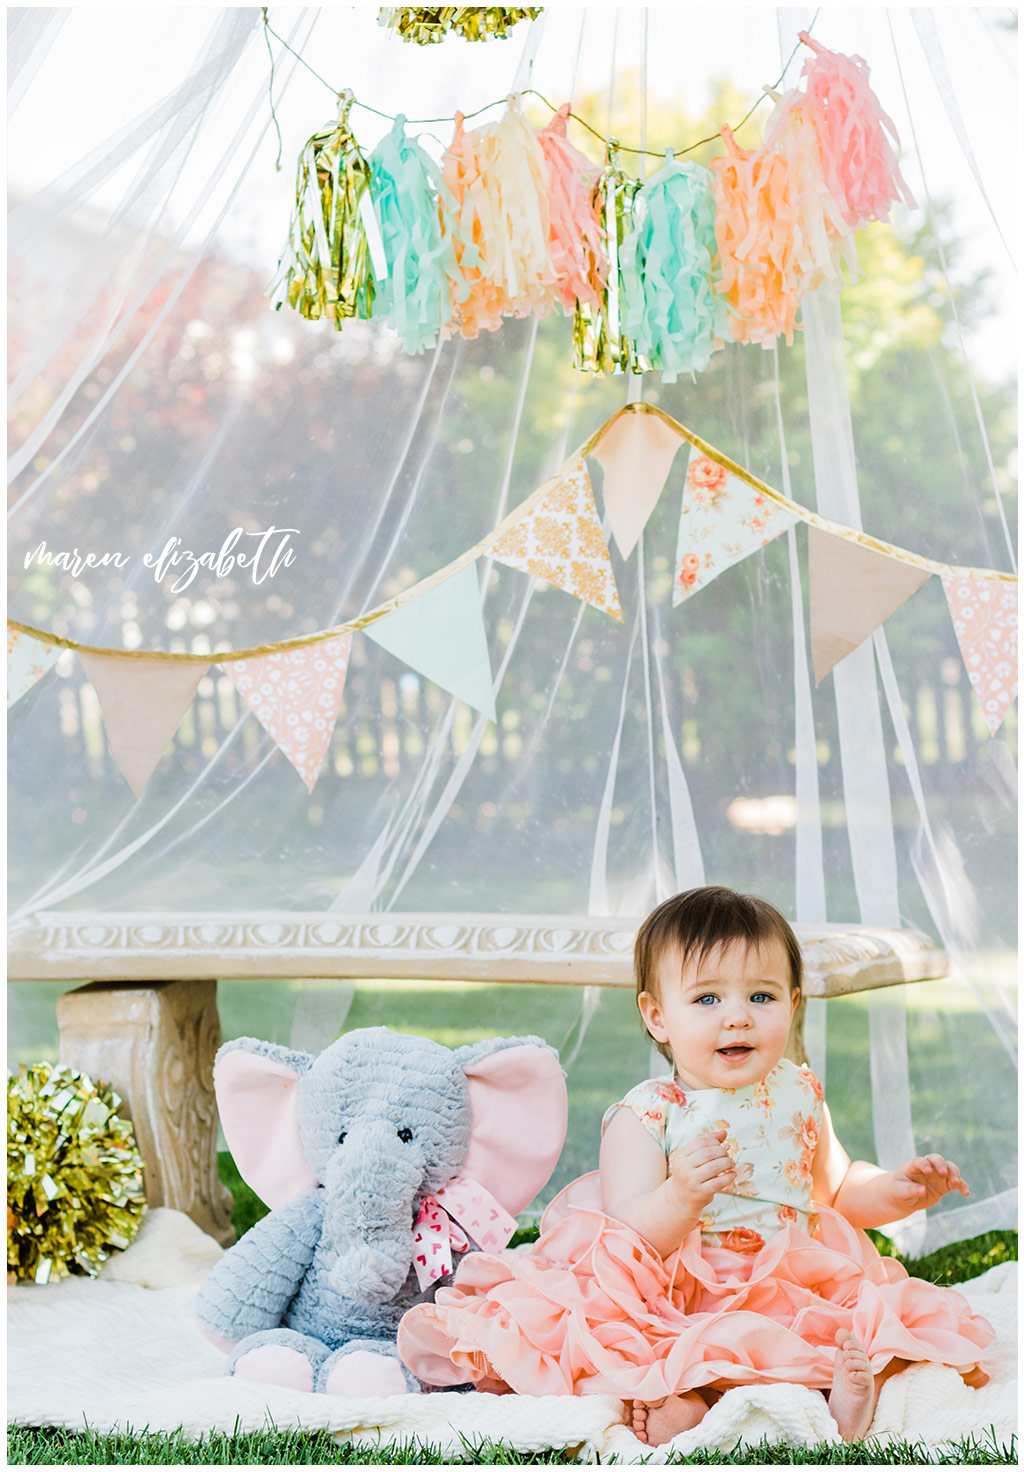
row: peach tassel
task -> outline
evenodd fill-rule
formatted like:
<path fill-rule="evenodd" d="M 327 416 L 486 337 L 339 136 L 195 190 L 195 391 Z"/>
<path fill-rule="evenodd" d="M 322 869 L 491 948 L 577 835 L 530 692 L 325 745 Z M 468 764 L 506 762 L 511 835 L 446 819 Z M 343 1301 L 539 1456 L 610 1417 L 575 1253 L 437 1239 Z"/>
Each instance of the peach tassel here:
<path fill-rule="evenodd" d="M 549 312 L 556 303 L 555 278 L 549 256 L 550 221 L 547 194 L 547 167 L 541 146 L 522 114 L 517 99 L 512 99 L 501 121 L 467 133 L 460 113 L 456 115 L 454 138 L 443 158 L 443 180 L 453 196 L 445 215 L 445 230 L 453 243 L 462 281 L 453 282 L 452 305 L 455 320 L 463 337 L 475 338 L 481 330 L 496 330 L 503 315 L 525 316 Z"/>
<path fill-rule="evenodd" d="M 785 336 L 788 345 L 793 342 L 801 284 L 794 251 L 793 209 L 789 194 L 789 170 L 785 157 L 768 149 L 745 151 L 736 142 L 731 129 L 725 125 L 720 131 L 728 151 L 711 159 L 716 206 L 715 231 L 721 274 L 717 287 L 729 311 L 730 336 L 737 342 L 757 342 L 769 348 L 777 336 Z"/>

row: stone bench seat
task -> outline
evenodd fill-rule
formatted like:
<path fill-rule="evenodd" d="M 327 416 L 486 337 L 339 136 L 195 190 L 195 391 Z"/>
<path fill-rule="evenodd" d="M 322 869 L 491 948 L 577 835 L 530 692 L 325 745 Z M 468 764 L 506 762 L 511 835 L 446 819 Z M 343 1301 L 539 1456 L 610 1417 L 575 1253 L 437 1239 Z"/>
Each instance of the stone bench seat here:
<path fill-rule="evenodd" d="M 336 916 L 320 912 L 198 913 L 106 913 L 61 911 L 35 913 L 9 932 L 9 980 L 89 980 L 59 998 L 60 1060 L 112 1085 L 125 1101 L 145 1163 L 148 1202 L 181 1209 L 221 1242 L 231 1242 L 230 1197 L 218 1181 L 216 1161 L 216 1111 L 212 1085 L 212 1060 L 222 1038 L 215 997 L 217 979 L 410 979 L 617 987 L 632 987 L 632 944 L 642 917 L 582 918 L 578 916 L 384 913 Z M 806 963 L 804 999 L 837 997 L 882 987 L 946 977 L 950 969 L 948 956 L 916 930 L 832 924 L 795 927 Z M 803 1062 L 803 1002 L 794 1018 L 787 1055 Z"/>

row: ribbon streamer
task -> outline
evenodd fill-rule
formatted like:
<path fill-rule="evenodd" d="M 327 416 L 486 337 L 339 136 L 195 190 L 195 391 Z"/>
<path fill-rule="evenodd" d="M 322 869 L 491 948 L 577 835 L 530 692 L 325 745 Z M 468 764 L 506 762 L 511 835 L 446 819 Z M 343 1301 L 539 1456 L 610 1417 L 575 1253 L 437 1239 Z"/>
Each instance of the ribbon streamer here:
<path fill-rule="evenodd" d="M 453 1253 L 469 1250 L 469 1237 L 484 1251 L 499 1251 L 506 1246 L 517 1228 L 517 1222 L 481 1183 L 468 1176 L 456 1176 L 437 1192 L 424 1198 L 419 1209 L 413 1232 L 413 1263 L 421 1290 L 453 1270 Z"/>

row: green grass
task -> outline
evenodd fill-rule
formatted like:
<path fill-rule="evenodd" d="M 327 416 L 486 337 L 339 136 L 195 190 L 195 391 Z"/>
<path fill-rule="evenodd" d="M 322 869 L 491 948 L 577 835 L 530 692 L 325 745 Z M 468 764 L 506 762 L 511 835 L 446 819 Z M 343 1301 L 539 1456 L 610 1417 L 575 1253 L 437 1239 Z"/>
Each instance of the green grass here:
<path fill-rule="evenodd" d="M 35 1432 L 12 1427 L 8 1433 L 7 1464 L 28 1465 L 366 1465 L 370 1464 L 444 1466 L 451 1462 L 439 1448 L 424 1444 L 415 1449 L 392 1443 L 373 1448 L 359 1448 L 335 1441 L 328 1433 L 267 1432 L 209 1436 L 198 1442 L 188 1442 L 179 1435 L 140 1434 L 136 1437 L 102 1437 L 91 1433 L 76 1435 L 58 1430 Z M 905 1442 L 865 1443 L 798 1448 L 762 1444 L 728 1453 L 698 1452 L 689 1457 L 673 1453 L 668 1465 L 985 1465 L 1017 1463 L 1016 1440 L 1001 1446 L 991 1432 L 959 1441 L 943 1452 Z M 488 1441 L 467 1441 L 461 1460 L 472 1465 L 563 1465 L 575 1462 L 573 1452 L 519 1453 Z"/>

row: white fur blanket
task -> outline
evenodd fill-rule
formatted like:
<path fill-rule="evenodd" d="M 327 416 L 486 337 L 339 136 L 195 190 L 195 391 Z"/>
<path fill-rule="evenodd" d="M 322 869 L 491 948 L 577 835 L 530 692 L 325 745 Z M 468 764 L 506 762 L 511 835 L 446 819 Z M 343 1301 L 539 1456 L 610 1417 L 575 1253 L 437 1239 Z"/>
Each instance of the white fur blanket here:
<path fill-rule="evenodd" d="M 802 1387 L 784 1385 L 732 1390 L 722 1397 L 698 1427 L 653 1450 L 639 1442 L 622 1422 L 623 1403 L 605 1396 L 523 1398 L 472 1393 L 345 1399 L 250 1385 L 223 1375 L 224 1358 L 199 1335 L 190 1305 L 197 1285 L 222 1251 L 180 1212 L 153 1209 L 131 1249 L 108 1262 L 98 1280 L 72 1279 L 45 1286 L 20 1285 L 8 1291 L 8 1422 L 94 1431 L 182 1431 L 194 1440 L 211 1431 L 318 1428 L 369 1446 L 414 1440 L 437 1448 L 445 1460 L 475 1460 L 472 1449 L 488 1438 L 524 1452 L 571 1448 L 581 1461 L 662 1462 L 672 1449 L 687 1455 L 700 1448 L 725 1451 L 763 1441 L 797 1447 L 839 1440 L 823 1396 Z M 968 1389 L 954 1370 L 926 1365 L 913 1366 L 884 1384 L 869 1436 L 938 1445 L 968 1435 L 1008 1444 L 1016 1429 L 1016 1263 L 1001 1265 L 957 1289 L 998 1331 L 985 1363 L 992 1380 L 981 1390 Z"/>

